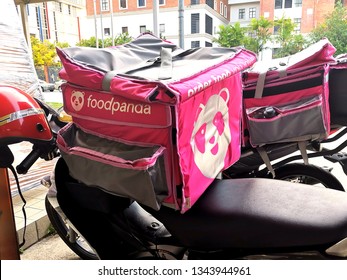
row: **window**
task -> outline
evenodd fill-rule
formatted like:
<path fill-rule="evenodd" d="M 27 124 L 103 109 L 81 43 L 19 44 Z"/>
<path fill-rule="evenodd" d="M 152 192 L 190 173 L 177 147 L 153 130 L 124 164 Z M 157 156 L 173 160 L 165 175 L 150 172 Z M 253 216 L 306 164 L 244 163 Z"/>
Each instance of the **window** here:
<path fill-rule="evenodd" d="M 145 33 L 146 31 L 146 25 L 142 25 L 141 27 L 140 25 L 140 33 Z"/>
<path fill-rule="evenodd" d="M 292 8 L 292 2 L 293 0 L 275 0 L 275 9 L 290 8 Z M 284 3 L 284 8 L 283 6 Z M 294 0 L 295 1 L 297 0 Z"/>
<path fill-rule="evenodd" d="M 109 0 L 101 0 L 101 11 L 108 11 L 109 9 Z"/>
<path fill-rule="evenodd" d="M 104 28 L 104 35 L 106 36 L 110 36 L 111 32 L 110 34 L 110 28 Z"/>
<path fill-rule="evenodd" d="M 126 26 L 127 27 L 122 27 L 122 33 L 128 33 L 128 27 Z"/>
<path fill-rule="evenodd" d="M 244 9 L 239 9 L 239 19 L 245 19 L 245 9 L 243 8 Z"/>
<path fill-rule="evenodd" d="M 36 14 L 36 22 L 39 33 L 39 37 L 40 41 L 44 41 L 45 39 L 49 39 L 48 29 L 47 24 L 46 10 L 44 4 L 42 7 L 41 5 L 36 7 L 35 6 Z"/>
<path fill-rule="evenodd" d="M 191 48 L 196 48 L 200 47 L 200 41 L 191 41 Z"/>
<path fill-rule="evenodd" d="M 227 18 L 227 13 L 228 15 L 227 11 L 227 7 L 228 6 L 224 5 L 224 17 Z"/>
<path fill-rule="evenodd" d="M 249 8 L 249 18 L 256 18 L 256 9 L 254 6 L 253 8 Z"/>
<path fill-rule="evenodd" d="M 284 0 L 275 0 L 275 9 L 282 9 L 283 1 Z"/>
<path fill-rule="evenodd" d="M 213 30 L 213 21 L 211 17 L 207 15 L 205 15 L 205 33 L 212 35 L 213 33 L 212 34 Z"/>
<path fill-rule="evenodd" d="M 206 0 L 206 4 L 213 9 L 214 9 L 214 0 Z"/>
<path fill-rule="evenodd" d="M 285 0 L 285 8 L 292 8 L 292 0 Z"/>
<path fill-rule="evenodd" d="M 302 0 L 294 0 L 294 7 L 302 7 Z"/>
<path fill-rule="evenodd" d="M 159 27 L 159 32 L 161 33 L 165 32 L 165 24 L 160 24 Z"/>
<path fill-rule="evenodd" d="M 205 47 L 212 47 L 212 43 L 210 42 L 205 41 Z"/>
<path fill-rule="evenodd" d="M 191 5 L 196 5 L 200 4 L 200 0 L 191 0 Z"/>
<path fill-rule="evenodd" d="M 294 18 L 293 22 L 294 22 L 295 25 L 294 30 L 295 33 L 300 34 L 301 28 L 301 18 Z"/>
<path fill-rule="evenodd" d="M 223 11 L 224 4 L 223 6 L 223 2 L 220 2 L 220 14 L 223 15 L 224 9 Z"/>
<path fill-rule="evenodd" d="M 199 18 L 200 14 L 198 13 L 193 13 L 195 14 L 191 14 L 191 32 L 192 34 L 197 33 L 199 33 L 200 32 L 199 27 L 199 22 L 200 22 Z"/>
<path fill-rule="evenodd" d="M 54 10 L 53 15 L 54 31 L 55 38 L 56 42 L 59 42 L 57 28 L 56 13 Z"/>
<path fill-rule="evenodd" d="M 256 31 L 248 31 L 247 34 L 247 36 L 253 38 L 257 38 L 257 36 Z"/>
<path fill-rule="evenodd" d="M 68 5 L 68 14 L 71 15 L 71 5 Z"/>
<path fill-rule="evenodd" d="M 145 7 L 146 5 L 146 0 L 137 0 L 138 7 Z"/>
<path fill-rule="evenodd" d="M 120 9 L 127 9 L 127 0 L 119 0 L 119 3 Z"/>
<path fill-rule="evenodd" d="M 165 5 L 165 0 L 159 0 L 159 6 L 161 6 Z"/>
<path fill-rule="evenodd" d="M 274 35 L 278 35 L 279 30 L 280 26 L 276 25 L 278 26 L 274 26 Z"/>

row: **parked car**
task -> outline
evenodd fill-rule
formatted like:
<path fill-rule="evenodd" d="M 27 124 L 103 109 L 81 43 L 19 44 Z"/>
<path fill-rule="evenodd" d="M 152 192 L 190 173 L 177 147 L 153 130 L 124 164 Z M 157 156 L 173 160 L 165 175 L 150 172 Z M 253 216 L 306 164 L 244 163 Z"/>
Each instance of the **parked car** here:
<path fill-rule="evenodd" d="M 61 90 L 61 85 L 66 82 L 66 81 L 62 79 L 55 82 L 55 89 L 59 90 L 60 92 Z"/>
<path fill-rule="evenodd" d="M 41 88 L 43 92 L 48 91 L 49 91 L 53 92 L 55 89 L 55 85 L 52 83 L 47 83 L 47 82 L 43 80 L 39 80 L 39 83 Z"/>

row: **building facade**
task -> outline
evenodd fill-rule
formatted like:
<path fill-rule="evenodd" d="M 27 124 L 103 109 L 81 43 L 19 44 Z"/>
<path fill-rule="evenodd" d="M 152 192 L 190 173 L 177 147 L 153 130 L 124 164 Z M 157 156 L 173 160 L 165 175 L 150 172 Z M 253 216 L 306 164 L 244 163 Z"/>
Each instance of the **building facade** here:
<path fill-rule="evenodd" d="M 184 39 L 184 48 L 203 46 L 213 46 L 213 40 L 220 25 L 225 25 L 229 23 L 229 12 L 227 0 L 183 0 L 183 10 L 181 14 L 179 10 L 179 5 L 177 0 L 157 0 L 158 5 L 157 22 L 158 35 L 179 45 L 179 34 L 183 35 Z M 153 0 L 86 0 L 86 10 L 87 16 L 81 29 L 84 37 L 89 38 L 92 36 L 98 37 L 99 39 L 127 32 L 130 36 L 135 37 L 139 36 L 143 32 L 155 30 L 154 22 L 154 17 Z"/>
<path fill-rule="evenodd" d="M 336 0 L 229 0 L 228 2 L 230 9 L 230 22 L 233 23 L 239 22 L 244 26 L 248 25 L 252 18 L 258 18 L 261 16 L 270 20 L 275 20 L 283 17 L 292 19 L 296 26 L 296 32 L 299 33 L 306 34 L 310 32 L 321 23 L 322 23 L 327 15 L 333 11 Z M 347 2 L 343 4 L 346 6 Z"/>
<path fill-rule="evenodd" d="M 81 19 L 84 19 L 86 15 L 85 0 L 58 0 L 56 1 L 49 1 L 41 3 L 35 3 L 26 5 L 26 13 L 28 21 L 28 29 L 30 35 L 34 36 L 42 41 L 47 39 L 52 42 L 66 42 L 72 45 L 74 45 L 81 40 L 82 36 L 80 29 Z"/>
<path fill-rule="evenodd" d="M 278 19 L 282 17 L 291 18 L 296 24 L 296 32 L 306 34 L 323 21 L 325 16 L 334 9 L 335 0 L 183 0 L 183 9 L 179 11 L 179 0 L 157 0 L 158 7 L 156 20 L 158 35 L 179 45 L 180 35 L 184 37 L 183 48 L 214 45 L 213 38 L 218 36 L 219 25 L 240 22 L 242 26 L 247 26 L 253 18 L 258 18 L 262 16 L 270 20 Z M 153 0 L 53 0 L 42 3 L 36 3 L 25 5 L 29 24 L 29 32 L 41 40 L 47 39 L 53 42 L 67 42 L 72 46 L 82 39 L 88 39 L 93 36 L 102 39 L 127 32 L 131 36 L 135 38 L 144 31 L 155 31 Z"/>
<path fill-rule="evenodd" d="M 234 23 L 239 22 L 241 26 L 245 27 L 249 25 L 249 24 L 253 18 L 259 18 L 261 14 L 260 7 L 260 0 L 229 0 L 228 2 L 230 10 L 229 15 L 230 13 L 230 23 L 232 24 L 236 24 Z"/>

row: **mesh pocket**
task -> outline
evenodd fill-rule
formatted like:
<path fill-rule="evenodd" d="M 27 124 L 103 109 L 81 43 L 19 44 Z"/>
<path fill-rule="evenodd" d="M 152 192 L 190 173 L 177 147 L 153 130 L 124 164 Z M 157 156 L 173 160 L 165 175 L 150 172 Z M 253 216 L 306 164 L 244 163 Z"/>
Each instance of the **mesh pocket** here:
<path fill-rule="evenodd" d="M 58 146 L 61 151 L 62 155 L 68 166 L 71 176 L 90 187 L 96 187 L 101 189 L 106 192 L 116 195 L 130 198 L 154 209 L 159 209 L 162 201 L 169 195 L 165 169 L 165 148 L 160 146 L 140 146 L 104 138 L 86 133 L 76 126 L 72 122 L 58 133 Z"/>
<path fill-rule="evenodd" d="M 297 102 L 278 106 L 263 107 L 251 108 L 246 110 L 250 135 L 250 141 L 253 146 L 268 144 L 273 143 L 310 140 L 327 137 L 327 129 L 324 122 L 323 105 L 321 97 L 316 96 L 310 98 L 301 100 Z"/>

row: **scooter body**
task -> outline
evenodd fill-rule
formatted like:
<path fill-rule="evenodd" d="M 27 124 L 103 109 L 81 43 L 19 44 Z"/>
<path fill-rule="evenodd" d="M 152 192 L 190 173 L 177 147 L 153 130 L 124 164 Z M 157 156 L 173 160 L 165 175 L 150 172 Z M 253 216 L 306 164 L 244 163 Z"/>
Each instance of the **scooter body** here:
<path fill-rule="evenodd" d="M 347 229 L 347 194 L 338 191 L 276 180 L 255 178 L 216 180 L 192 209 L 183 215 L 172 209 L 163 207 L 158 211 L 140 205 L 125 198 L 117 197 L 106 193 L 97 188 L 91 188 L 76 181 L 68 175 L 68 169 L 63 159 L 59 159 L 55 172 L 55 183 L 58 191 L 56 197 L 60 207 L 80 234 L 85 238 L 101 259 L 161 258 L 168 259 L 236 259 L 259 255 L 284 254 L 285 258 L 325 258 L 346 257 Z"/>
<path fill-rule="evenodd" d="M 157 211 L 139 204 L 127 198 L 112 195 L 97 188 L 84 185 L 71 177 L 63 158 L 60 158 L 54 171 L 54 183 L 47 196 L 47 206 L 57 211 L 56 217 L 64 220 L 70 227 L 69 232 L 81 236 L 90 245 L 91 255 L 101 259 L 169 258 L 182 259 L 226 259 L 243 258 L 251 255 L 316 251 L 323 256 L 347 258 L 347 194 L 339 191 L 277 180 L 258 178 L 250 178 L 223 180 L 216 179 L 191 210 L 183 214 L 173 209 L 163 206 Z M 17 173 L 26 173 L 39 156 L 48 160 L 58 155 L 53 137 L 44 135 L 44 140 L 37 136 L 32 151 L 17 168 Z M 22 141 L 33 141 L 30 135 L 23 138 L 12 138 L 13 134 L 9 140 L 2 134 L 2 146 Z M 40 133 L 42 127 L 49 131 L 48 123 L 43 122 L 41 110 L 34 110 L 34 116 L 38 115 L 41 125 L 36 127 Z M 52 112 L 45 106 L 43 110 L 48 116 Z M 70 235 L 70 241 L 74 241 L 74 236 Z M 63 124 L 55 121 L 58 127 Z M 20 118 L 28 118 L 27 114 Z M 31 124 L 33 120 L 29 114 Z M 50 128 L 54 127 L 51 121 Z"/>

